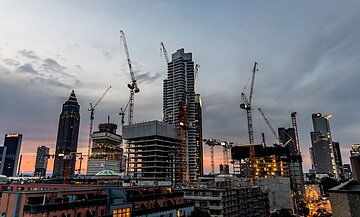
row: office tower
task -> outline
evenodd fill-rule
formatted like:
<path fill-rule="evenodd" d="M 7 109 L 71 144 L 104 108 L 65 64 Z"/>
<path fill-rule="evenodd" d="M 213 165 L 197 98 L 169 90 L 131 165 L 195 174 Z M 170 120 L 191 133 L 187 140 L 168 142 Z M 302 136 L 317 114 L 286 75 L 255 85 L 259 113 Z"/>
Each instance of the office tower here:
<path fill-rule="evenodd" d="M 333 141 L 332 143 L 334 152 L 335 160 L 338 170 L 339 177 L 342 179 L 344 179 L 344 175 L 342 159 L 341 153 L 340 146 L 339 142 L 335 142 Z"/>
<path fill-rule="evenodd" d="M 73 90 L 70 95 L 68 100 L 63 104 L 62 111 L 60 115 L 59 122 L 54 163 L 53 172 L 53 177 L 57 177 L 61 178 L 64 177 L 66 171 L 66 175 L 73 175 L 75 171 L 76 155 L 78 140 L 80 117 L 79 111 L 80 109 L 74 90 Z"/>
<path fill-rule="evenodd" d="M 140 183 L 145 183 L 153 185 L 160 184 L 170 185 L 177 181 L 176 178 L 179 177 L 175 174 L 174 167 L 181 162 L 176 162 L 175 148 L 179 146 L 177 135 L 176 127 L 172 124 L 156 121 L 149 121 L 151 122 L 146 122 L 123 126 L 123 137 L 127 140 L 129 147 L 130 166 L 131 170 L 129 172 L 133 175 L 133 179 Z"/>
<path fill-rule="evenodd" d="M 351 178 L 352 178 L 352 173 L 350 164 L 343 164 L 344 177 L 346 181 L 347 180 Z"/>
<path fill-rule="evenodd" d="M 3 146 L 1 146 L 0 149 L 0 174 L 3 174 L 5 159 L 6 155 L 6 151 L 7 147 Z"/>
<path fill-rule="evenodd" d="M 2 174 L 8 177 L 12 177 L 17 175 L 18 163 L 19 163 L 20 151 L 22 139 L 22 134 L 5 134 L 4 148 L 3 153 L 5 152 L 5 156 Z"/>
<path fill-rule="evenodd" d="M 36 160 L 35 167 L 34 176 L 46 176 L 47 164 L 48 164 L 49 150 L 50 150 L 49 148 L 45 146 L 42 146 L 37 148 Z"/>
<path fill-rule="evenodd" d="M 179 116 L 181 110 L 185 108 L 185 113 L 183 118 L 187 123 L 180 123 L 186 125 L 185 139 L 187 147 L 185 149 L 187 153 L 181 153 L 179 154 L 187 156 L 188 167 L 183 172 L 189 174 L 190 181 L 192 182 L 196 181 L 196 168 L 201 166 L 197 166 L 196 145 L 196 138 L 195 115 L 196 111 L 194 85 L 194 63 L 192 60 L 192 53 L 184 53 L 184 49 L 179 49 L 176 53 L 172 54 L 172 61 L 168 65 L 168 74 L 167 79 L 164 80 L 163 89 L 163 116 L 164 122 L 179 125 Z M 188 177 L 188 175 L 184 173 L 184 177 Z"/>
<path fill-rule="evenodd" d="M 350 155 L 352 156 L 356 156 L 360 155 L 360 144 L 354 144 L 351 146 Z"/>
<path fill-rule="evenodd" d="M 111 170 L 117 173 L 123 172 L 122 167 L 123 149 L 120 147 L 122 142 L 122 137 L 116 133 L 117 125 L 113 123 L 104 123 L 99 125 L 99 131 L 95 132 L 91 135 L 93 143 L 91 155 L 88 162 L 87 169 L 87 175 L 94 175 L 103 170 Z"/>
<path fill-rule="evenodd" d="M 202 107 L 201 98 L 200 94 L 195 94 L 195 121 L 196 139 L 196 144 L 195 148 L 196 154 L 195 153 L 196 165 L 196 172 L 195 170 L 196 177 L 203 176 L 203 155 L 202 128 Z"/>
<path fill-rule="evenodd" d="M 331 115 L 322 116 L 321 113 L 313 113 L 312 116 L 314 131 L 310 133 L 312 145 L 313 159 L 314 168 L 317 173 L 321 173 L 328 174 L 332 176 L 337 179 L 340 179 L 339 173 L 338 166 L 336 162 L 335 151 L 330 130 L 329 119 L 333 116 Z"/>

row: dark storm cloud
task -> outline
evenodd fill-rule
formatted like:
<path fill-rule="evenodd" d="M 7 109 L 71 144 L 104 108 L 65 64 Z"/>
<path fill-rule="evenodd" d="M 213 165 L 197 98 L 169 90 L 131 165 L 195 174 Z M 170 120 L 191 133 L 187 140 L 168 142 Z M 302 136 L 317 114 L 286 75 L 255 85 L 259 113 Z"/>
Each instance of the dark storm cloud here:
<path fill-rule="evenodd" d="M 151 83 L 155 81 L 160 78 L 161 75 L 158 73 L 153 74 L 149 72 L 135 72 L 137 81 L 139 82 L 137 83 L 143 83 L 143 82 L 147 83 Z"/>
<path fill-rule="evenodd" d="M 39 58 L 35 53 L 34 51 L 23 49 L 24 50 L 20 50 L 19 53 L 24 56 L 30 58 L 34 59 L 38 59 Z"/>

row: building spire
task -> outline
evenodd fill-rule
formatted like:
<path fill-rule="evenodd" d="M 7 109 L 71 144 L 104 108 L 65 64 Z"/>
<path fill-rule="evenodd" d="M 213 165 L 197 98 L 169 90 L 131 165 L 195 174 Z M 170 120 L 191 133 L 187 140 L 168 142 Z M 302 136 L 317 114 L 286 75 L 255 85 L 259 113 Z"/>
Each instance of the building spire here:
<path fill-rule="evenodd" d="M 70 101 L 74 101 L 77 102 L 77 99 L 74 91 L 73 89 L 70 95 L 68 100 Z"/>

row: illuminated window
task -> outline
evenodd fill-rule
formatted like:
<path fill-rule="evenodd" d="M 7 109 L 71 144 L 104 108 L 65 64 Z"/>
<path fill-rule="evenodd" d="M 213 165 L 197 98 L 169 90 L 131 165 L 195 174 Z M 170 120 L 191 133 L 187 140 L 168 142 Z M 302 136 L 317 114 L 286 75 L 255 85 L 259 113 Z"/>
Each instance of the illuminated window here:
<path fill-rule="evenodd" d="M 113 217 L 130 217 L 131 214 L 130 209 L 131 208 L 123 208 L 121 209 L 113 210 Z"/>

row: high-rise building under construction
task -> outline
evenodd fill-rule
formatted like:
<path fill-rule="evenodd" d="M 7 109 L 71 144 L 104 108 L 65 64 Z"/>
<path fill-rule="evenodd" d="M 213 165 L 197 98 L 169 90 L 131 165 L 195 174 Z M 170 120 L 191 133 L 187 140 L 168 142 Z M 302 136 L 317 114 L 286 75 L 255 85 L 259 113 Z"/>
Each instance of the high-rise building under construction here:
<path fill-rule="evenodd" d="M 172 55 L 172 61 L 168 63 L 168 70 L 167 79 L 164 80 L 163 87 L 163 118 L 165 122 L 177 125 L 186 125 L 186 133 L 179 133 L 187 137 L 184 139 L 180 139 L 185 141 L 187 147 L 184 149 L 180 147 L 180 150 L 186 150 L 187 153 L 179 153 L 182 155 L 186 154 L 187 167 L 184 173 L 189 173 L 185 176 L 189 178 L 191 182 L 196 180 L 197 169 L 201 165 L 197 165 L 201 159 L 197 160 L 201 155 L 197 155 L 196 140 L 195 113 L 196 113 L 194 84 L 195 80 L 194 67 L 194 63 L 192 59 L 192 53 L 185 53 L 184 49 L 180 49 Z M 182 123 L 182 120 L 186 120 L 187 123 Z"/>

